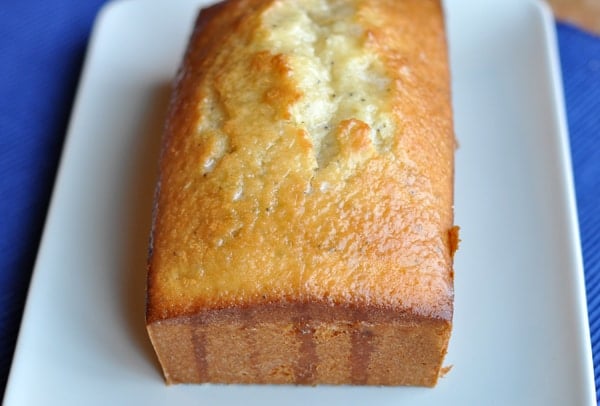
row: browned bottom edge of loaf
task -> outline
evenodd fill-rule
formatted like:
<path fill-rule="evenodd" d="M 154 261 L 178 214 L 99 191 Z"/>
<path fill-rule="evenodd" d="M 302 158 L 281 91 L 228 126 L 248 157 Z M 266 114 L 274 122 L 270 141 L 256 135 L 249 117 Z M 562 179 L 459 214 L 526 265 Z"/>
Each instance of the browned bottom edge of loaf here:
<path fill-rule="evenodd" d="M 218 310 L 187 317 L 152 322 L 146 326 L 163 369 L 167 383 L 302 384 L 307 385 L 326 384 L 435 386 L 446 351 L 451 327 L 450 320 L 419 317 L 382 310 L 347 309 L 334 306 L 263 306 L 250 308 Z"/>

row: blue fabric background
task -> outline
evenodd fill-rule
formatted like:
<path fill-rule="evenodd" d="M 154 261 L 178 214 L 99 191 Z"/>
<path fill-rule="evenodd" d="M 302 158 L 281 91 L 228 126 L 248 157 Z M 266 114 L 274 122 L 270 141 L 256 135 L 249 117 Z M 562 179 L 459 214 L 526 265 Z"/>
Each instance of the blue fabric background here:
<path fill-rule="evenodd" d="M 584 261 L 586 285 L 594 362 L 597 400 L 600 400 L 599 392 L 600 386 L 600 37 L 586 34 L 571 26 L 558 24 L 558 36 L 571 145 L 578 211 Z"/>
<path fill-rule="evenodd" d="M 50 197 L 63 140 L 91 28 L 96 14 L 104 0 L 48 0 L 1 0 L 0 5 L 0 397 L 2 397 L 7 379 L 22 312 Z"/>
<path fill-rule="evenodd" d="M 4 391 L 30 277 L 33 267 L 69 116 L 90 31 L 95 17 L 104 0 L 25 0 L 15 1 L 5 0 L 0 3 L 0 399 Z M 557 24 L 572 147 L 577 197 L 581 228 L 597 387 L 600 383 L 600 216 L 600 38 L 582 32 L 568 25 Z"/>

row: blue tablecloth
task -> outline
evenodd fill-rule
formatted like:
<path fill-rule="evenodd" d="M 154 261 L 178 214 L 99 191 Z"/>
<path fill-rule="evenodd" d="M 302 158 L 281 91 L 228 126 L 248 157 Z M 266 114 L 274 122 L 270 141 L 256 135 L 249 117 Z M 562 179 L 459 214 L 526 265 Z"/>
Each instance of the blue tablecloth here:
<path fill-rule="evenodd" d="M 40 238 L 68 120 L 90 31 L 95 17 L 104 0 L 23 0 L 15 1 L 5 0 L 0 5 L 0 399 L 5 387 L 28 286 Z M 600 94 L 600 38 L 582 32 L 570 25 L 557 24 L 571 141 L 584 259 L 597 389 L 600 383 Z"/>
<path fill-rule="evenodd" d="M 588 307 L 594 364 L 597 400 L 600 400 L 600 37 L 586 34 L 571 26 L 559 23 L 557 26 L 559 47 L 569 127 L 573 167 L 584 263 Z"/>

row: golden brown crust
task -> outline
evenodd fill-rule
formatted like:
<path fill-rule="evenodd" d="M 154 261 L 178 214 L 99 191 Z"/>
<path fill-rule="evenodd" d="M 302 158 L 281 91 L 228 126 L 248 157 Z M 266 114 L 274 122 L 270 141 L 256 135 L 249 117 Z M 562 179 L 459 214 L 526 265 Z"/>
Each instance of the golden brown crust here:
<path fill-rule="evenodd" d="M 324 138 L 316 137 L 314 128 L 297 118 L 310 92 L 301 82 L 295 56 L 266 47 L 278 25 L 269 20 L 286 1 L 266 0 L 230 0 L 201 12 L 176 82 L 165 133 L 148 276 L 147 323 L 167 375 L 168 342 L 174 333 L 160 330 L 172 324 L 187 325 L 203 337 L 206 316 L 223 325 L 230 311 L 239 319 L 255 313 L 255 323 L 286 323 L 302 310 L 313 321 L 323 322 L 325 314 L 338 315 L 343 322 L 357 321 L 358 314 L 380 325 L 382 332 L 394 323 L 410 326 L 410 334 L 423 334 L 423 353 L 429 352 L 428 369 L 416 384 L 434 385 L 448 341 L 453 311 L 453 283 L 452 260 L 457 240 L 453 225 L 453 160 L 454 146 L 447 55 L 441 7 L 438 0 L 355 0 L 346 2 L 353 8 L 352 26 L 360 26 L 360 34 L 350 44 L 359 44 L 363 54 L 376 60 L 369 65 L 381 86 L 372 105 L 379 115 L 372 121 L 345 113 L 354 93 L 330 97 L 345 97 L 327 123 Z M 315 372 L 295 372 L 291 383 L 340 382 L 315 378 Z M 182 352 L 197 353 L 204 339 L 196 337 Z M 334 64 L 320 54 L 322 64 L 328 64 L 332 88 L 336 89 Z M 279 321 L 268 318 L 273 309 L 282 309 Z M 380 346 L 404 345 L 400 336 Z M 392 384 L 415 384 L 397 376 Z M 377 138 L 381 132 L 393 130 L 391 138 Z M 310 343 L 295 349 L 310 354 Z M 382 116 L 390 126 L 376 127 Z M 355 373 L 366 373 L 358 360 Z M 323 17 L 307 13 L 313 23 Z M 325 3 L 337 7 L 335 0 Z"/>
<path fill-rule="evenodd" d="M 277 305 L 213 310 L 192 316 L 156 322 L 149 326 L 150 337 L 156 349 L 168 383 L 198 383 L 205 382 L 228 383 L 258 383 L 406 385 L 435 386 L 448 342 L 450 322 L 432 318 L 410 319 L 387 312 L 368 312 L 361 308 L 335 307 L 310 304 Z"/>

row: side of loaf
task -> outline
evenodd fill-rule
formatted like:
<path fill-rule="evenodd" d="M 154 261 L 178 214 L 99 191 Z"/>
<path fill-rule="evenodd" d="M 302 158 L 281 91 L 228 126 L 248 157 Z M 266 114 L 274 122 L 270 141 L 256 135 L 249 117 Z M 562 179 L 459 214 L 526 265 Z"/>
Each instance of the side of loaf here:
<path fill-rule="evenodd" d="M 453 257 L 457 239 L 453 218 L 454 139 L 450 98 L 450 84 L 443 16 L 440 0 L 229 0 L 205 9 L 199 15 L 175 84 L 163 142 L 148 269 L 146 326 L 168 383 L 193 382 L 398 385 L 436 385 L 451 333 L 453 309 Z"/>

